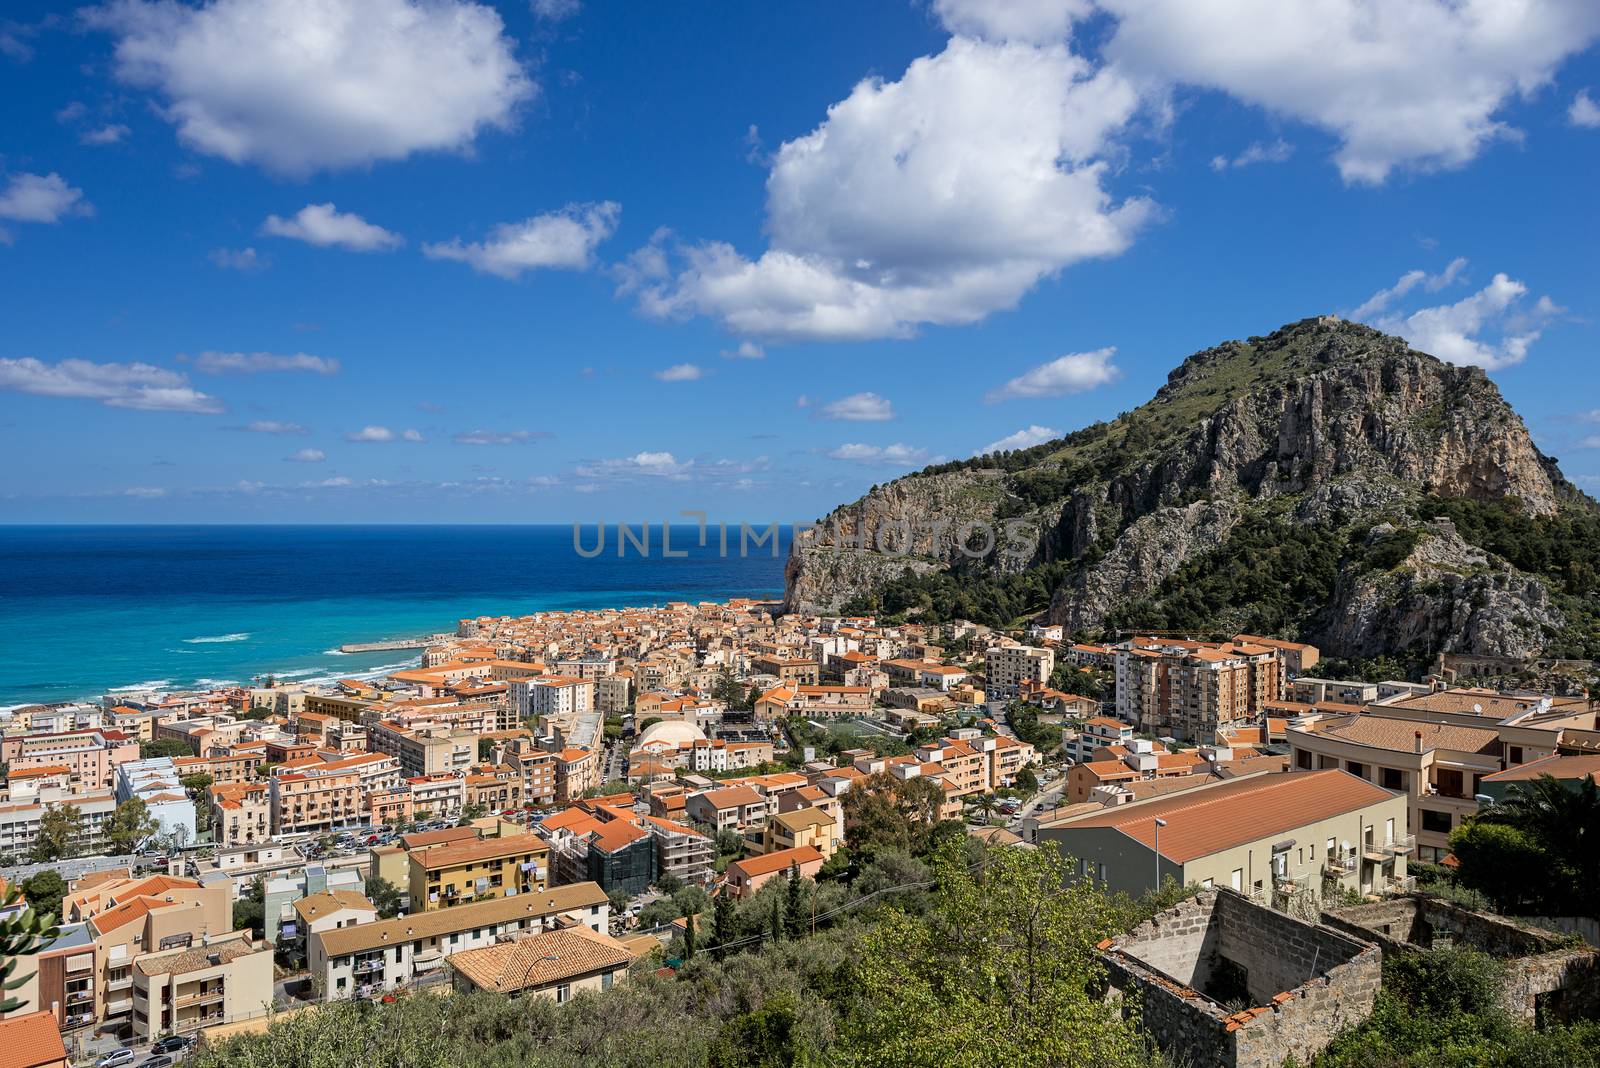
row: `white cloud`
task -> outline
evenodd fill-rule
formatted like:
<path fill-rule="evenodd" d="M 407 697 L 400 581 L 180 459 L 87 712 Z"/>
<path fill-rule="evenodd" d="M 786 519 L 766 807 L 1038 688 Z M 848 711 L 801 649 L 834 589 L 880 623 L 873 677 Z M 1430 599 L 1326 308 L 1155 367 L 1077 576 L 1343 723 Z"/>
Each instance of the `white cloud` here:
<path fill-rule="evenodd" d="M 575 16 L 581 9 L 581 0 L 532 0 L 531 7 L 535 15 L 539 18 L 549 22 L 559 22 Z"/>
<path fill-rule="evenodd" d="M 642 451 L 630 457 L 593 461 L 577 466 L 576 471 L 580 476 L 588 478 L 606 478 L 638 476 L 671 480 L 683 480 L 688 478 L 694 465 L 692 460 L 679 462 L 672 453 L 665 451 Z"/>
<path fill-rule="evenodd" d="M 224 406 L 218 399 L 193 389 L 182 373 L 142 363 L 100 363 L 79 359 L 67 359 L 49 365 L 32 357 L 0 360 L 0 389 L 33 395 L 97 400 L 106 406 L 149 411 L 173 411 L 209 414 L 221 412 Z"/>
<path fill-rule="evenodd" d="M 1396 314 L 1371 320 L 1372 326 L 1404 338 L 1412 347 L 1452 363 L 1476 365 L 1492 371 L 1523 362 L 1531 345 L 1540 337 L 1544 325 L 1562 311 L 1547 297 L 1538 298 L 1531 310 L 1524 311 L 1520 303 L 1529 290 L 1525 284 L 1498 272 L 1486 287 L 1453 304 L 1423 308 L 1404 316 Z"/>
<path fill-rule="evenodd" d="M 253 353 L 204 351 L 196 358 L 195 365 L 198 370 L 213 374 L 236 373 L 289 372 L 302 371 L 325 375 L 336 374 L 341 367 L 338 360 L 301 353 L 283 355 L 264 352 Z"/>
<path fill-rule="evenodd" d="M 1294 146 L 1286 141 L 1279 139 L 1270 143 L 1254 142 L 1236 156 L 1232 157 L 1221 155 L 1214 156 L 1211 163 L 1212 170 L 1223 171 L 1263 163 L 1285 163 L 1294 153 Z"/>
<path fill-rule="evenodd" d="M 53 172 L 46 175 L 20 173 L 12 175 L 4 191 L 0 193 L 0 218 L 20 222 L 52 224 L 69 215 L 86 215 L 92 213 L 92 208 L 83 198 L 82 190 L 71 186 L 57 174 Z"/>
<path fill-rule="evenodd" d="M 1587 128 L 1600 128 L 1600 106 L 1589 96 L 1589 92 L 1586 88 L 1576 94 L 1568 110 L 1568 120 L 1572 125 Z"/>
<path fill-rule="evenodd" d="M 763 347 L 749 340 L 741 341 L 736 348 L 722 350 L 721 355 L 728 359 L 762 359 L 766 356 Z"/>
<path fill-rule="evenodd" d="M 1073 20 L 1090 16 L 1094 10 L 1092 0 L 933 0 L 932 9 L 937 18 L 954 34 L 1000 41 L 1009 40 L 1037 43 L 1060 41 L 1068 35 Z"/>
<path fill-rule="evenodd" d="M 1288 4 L 1275 0 L 1097 0 L 1098 6 L 1119 21 L 1104 51 L 1113 66 L 1159 90 L 1175 82 L 1220 90 L 1242 101 L 1325 129 L 1341 139 L 1334 158 L 1346 182 L 1381 184 L 1395 167 L 1456 167 L 1474 159 L 1488 142 L 1517 135 L 1498 115 L 1506 103 L 1543 87 L 1561 61 L 1585 48 L 1600 32 L 1600 7 L 1591 0 L 1381 0 L 1312 0 Z"/>
<path fill-rule="evenodd" d="M 858 443 L 845 443 L 826 453 L 831 458 L 872 466 L 889 466 L 910 467 L 928 461 L 928 450 L 900 443 L 881 446 Z"/>
<path fill-rule="evenodd" d="M 859 392 L 824 405 L 817 413 L 818 418 L 840 421 L 885 421 L 894 419 L 892 403 L 886 398 L 872 392 Z"/>
<path fill-rule="evenodd" d="M 1089 352 L 1068 354 L 1034 368 L 987 393 L 985 399 L 991 403 L 1005 399 L 1059 396 L 1087 391 L 1116 381 L 1122 372 L 1110 362 L 1116 351 L 1114 345 Z"/>
<path fill-rule="evenodd" d="M 357 252 L 389 251 L 405 243 L 401 236 L 366 221 L 355 213 L 339 213 L 334 204 L 330 203 L 308 204 L 288 220 L 274 214 L 269 215 L 262 225 L 262 233 L 298 240 L 320 247 L 338 247 Z"/>
<path fill-rule="evenodd" d="M 304 435 L 310 432 L 305 427 L 297 423 L 273 420 L 256 420 L 247 425 L 243 429 L 250 432 L 279 435 Z"/>
<path fill-rule="evenodd" d="M 864 80 L 812 132 L 780 146 L 767 181 L 768 250 L 752 261 L 720 241 L 679 247 L 660 234 L 623 268 L 621 292 L 635 294 L 643 311 L 658 316 L 711 315 L 736 334 L 760 338 L 833 340 L 909 336 L 921 324 L 967 324 L 1014 305 L 1036 284 L 1074 262 L 1121 254 L 1155 211 L 1145 198 L 1116 201 L 1104 186 L 1115 139 L 1140 106 L 1136 88 L 1113 70 L 1098 70 L 1060 44 L 1045 47 L 956 38 L 938 55 L 916 59 L 898 81 Z"/>
<path fill-rule="evenodd" d="M 345 435 L 346 440 L 357 443 L 389 443 L 401 441 L 413 443 L 420 443 L 426 440 L 416 429 L 406 429 L 398 433 L 388 427 L 379 425 L 368 425 L 357 431 L 350 432 Z"/>
<path fill-rule="evenodd" d="M 428 257 L 465 262 L 478 271 L 509 279 L 517 278 L 525 270 L 545 268 L 585 269 L 591 265 L 595 248 L 613 234 L 620 215 L 620 204 L 605 202 L 568 205 L 561 210 L 494 227 L 485 242 L 464 243 L 458 238 L 446 243 L 424 244 L 423 251 Z"/>
<path fill-rule="evenodd" d="M 1060 436 L 1058 430 L 1034 424 L 988 444 L 979 451 L 978 455 L 1024 449 L 1052 440 Z"/>
<path fill-rule="evenodd" d="M 314 448 L 304 448 L 284 458 L 290 462 L 313 463 L 323 462 L 327 457 L 323 450 Z"/>
<path fill-rule="evenodd" d="M 458 433 L 451 439 L 458 444 L 476 446 L 502 446 L 527 443 L 540 438 L 548 437 L 548 433 L 537 433 L 526 430 L 502 431 L 478 430 Z"/>
<path fill-rule="evenodd" d="M 239 249 L 217 248 L 208 255 L 211 262 L 220 268 L 234 270 L 247 273 L 266 269 L 270 264 L 270 259 L 260 254 L 252 246 Z"/>
<path fill-rule="evenodd" d="M 482 128 L 511 126 L 517 105 L 535 93 L 496 11 L 484 4 L 455 0 L 223 0 L 198 7 L 150 0 L 114 0 L 85 14 L 90 25 L 116 34 L 115 71 L 123 82 L 156 90 L 167 102 L 160 112 L 177 127 L 180 139 L 195 150 L 239 163 L 254 162 L 291 175 L 402 158 L 419 151 L 465 149 Z"/>
<path fill-rule="evenodd" d="M 108 124 L 83 132 L 79 138 L 81 144 L 92 146 L 102 146 L 116 144 L 128 137 L 131 132 L 128 126 L 121 124 Z"/>
<path fill-rule="evenodd" d="M 1349 318 L 1365 322 L 1387 308 L 1396 300 L 1403 297 L 1413 289 L 1420 285 L 1429 292 L 1439 292 L 1459 279 L 1467 264 L 1467 259 L 1458 256 L 1450 262 L 1442 272 L 1433 275 L 1417 268 L 1402 275 L 1393 286 L 1379 290 L 1349 314 Z"/>
<path fill-rule="evenodd" d="M 690 363 L 680 363 L 652 373 L 652 377 L 663 382 L 680 382 L 697 381 L 704 377 L 704 371 L 697 365 Z"/>

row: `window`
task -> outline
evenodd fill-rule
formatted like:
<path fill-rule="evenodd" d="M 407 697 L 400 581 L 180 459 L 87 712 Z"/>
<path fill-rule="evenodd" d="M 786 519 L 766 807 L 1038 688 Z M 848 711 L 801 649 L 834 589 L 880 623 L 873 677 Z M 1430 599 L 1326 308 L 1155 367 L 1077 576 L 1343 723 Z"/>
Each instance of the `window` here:
<path fill-rule="evenodd" d="M 563 983 L 558 985 L 556 993 L 556 1000 L 558 1004 L 564 1004 L 571 999 L 571 987 L 569 983 Z"/>
<path fill-rule="evenodd" d="M 1311 770 L 1313 766 L 1311 752 L 1304 750 L 1296 750 L 1295 756 L 1297 768 L 1304 770 Z"/>
<path fill-rule="evenodd" d="M 1201 885 L 1203 890 L 1209 890 L 1213 888 L 1213 881 L 1211 878 L 1207 878 L 1202 881 Z"/>
<path fill-rule="evenodd" d="M 1326 840 L 1325 847 L 1325 855 L 1330 858 L 1335 856 L 1336 852 L 1336 839 L 1331 837 Z"/>
<path fill-rule="evenodd" d="M 610 990 L 613 982 L 613 972 L 607 972 L 602 974 L 601 979 L 601 991 Z"/>
<path fill-rule="evenodd" d="M 1434 833 L 1448 834 L 1452 828 L 1452 818 L 1451 813 L 1424 809 L 1421 812 L 1421 826 L 1423 831 Z"/>
<path fill-rule="evenodd" d="M 1366 767 L 1363 763 L 1351 761 L 1346 761 L 1346 770 L 1351 774 L 1361 778 L 1367 778 Z"/>
<path fill-rule="evenodd" d="M 1242 891 L 1243 885 L 1243 868 L 1239 869 L 1234 869 L 1231 875 L 1231 887 L 1236 891 Z"/>
<path fill-rule="evenodd" d="M 1381 768 L 1380 773 L 1380 785 L 1387 789 L 1403 792 L 1407 789 L 1407 778 L 1406 773 L 1398 769 L 1390 768 Z"/>

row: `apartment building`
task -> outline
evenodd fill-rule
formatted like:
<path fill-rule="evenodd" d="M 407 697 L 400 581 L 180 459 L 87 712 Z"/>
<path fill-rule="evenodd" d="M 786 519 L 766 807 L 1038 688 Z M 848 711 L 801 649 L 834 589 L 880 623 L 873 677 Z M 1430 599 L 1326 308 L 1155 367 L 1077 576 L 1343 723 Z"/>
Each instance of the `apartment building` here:
<path fill-rule="evenodd" d="M 567 747 L 557 753 L 555 803 L 566 804 L 581 797 L 587 792 L 600 786 L 600 757 L 597 751 L 583 748 Z"/>
<path fill-rule="evenodd" d="M 258 778 L 260 769 L 266 762 L 265 746 L 258 743 L 244 743 L 233 747 L 226 752 L 210 756 L 191 756 L 172 758 L 172 764 L 180 777 L 202 774 L 210 776 L 214 785 L 250 782 Z"/>
<path fill-rule="evenodd" d="M 512 738 L 501 751 L 500 767 L 508 769 L 519 781 L 522 801 L 541 807 L 554 804 L 558 799 L 565 760 L 563 754 L 548 751 L 539 747 L 530 738 Z"/>
<path fill-rule="evenodd" d="M 269 779 L 269 807 L 273 835 L 319 834 L 361 824 L 366 816 L 359 771 L 351 769 L 340 771 L 325 770 L 305 773 L 281 772 Z"/>
<path fill-rule="evenodd" d="M 273 948 L 269 943 L 252 941 L 248 931 L 241 931 L 199 940 L 195 944 L 142 955 L 132 966 L 132 1037 L 138 1041 L 150 1041 L 161 1035 L 191 1036 L 207 1027 L 267 1016 L 274 1004 Z"/>
<path fill-rule="evenodd" d="M 985 654 L 986 690 L 991 699 L 1007 700 L 1017 696 L 1024 684 L 1046 685 L 1056 665 L 1053 649 L 1017 645 L 991 647 Z"/>
<path fill-rule="evenodd" d="M 1219 734 L 1259 718 L 1268 703 L 1280 700 L 1283 670 L 1277 649 L 1251 644 L 1135 639 L 1116 648 L 1116 717 L 1147 732 L 1198 742 L 1215 742 Z"/>
<path fill-rule="evenodd" d="M 74 788 L 84 793 L 108 793 L 114 790 L 116 768 L 120 764 L 139 759 L 140 752 L 138 739 L 114 730 L 95 729 L 57 733 L 10 735 L 0 738 L 0 760 L 12 771 L 43 767 L 67 767 Z"/>
<path fill-rule="evenodd" d="M 411 812 L 418 821 L 433 818 L 454 818 L 460 815 L 466 804 L 465 778 L 464 773 L 445 773 L 409 778 L 404 785 L 410 796 Z"/>
<path fill-rule="evenodd" d="M 631 711 L 633 698 L 633 678 L 631 673 L 619 672 L 596 680 L 596 703 L 598 711 L 608 715 L 623 715 Z"/>
<path fill-rule="evenodd" d="M 312 981 L 325 1000 L 337 1000 L 392 989 L 440 969 L 449 955 L 493 944 L 512 936 L 580 924 L 600 934 L 607 930 L 610 908 L 604 891 L 595 883 L 577 883 L 537 892 L 469 904 L 311 934 L 308 939 L 308 964 Z"/>
<path fill-rule="evenodd" d="M 540 891 L 547 885 L 550 847 L 542 838 L 531 833 L 448 844 L 412 851 L 409 856 L 408 886 L 413 910 L 428 911 L 453 907 L 477 901 Z"/>
<path fill-rule="evenodd" d="M 825 860 L 833 856 L 842 845 L 842 836 L 838 822 L 832 813 L 814 807 L 804 807 L 774 814 L 766 822 L 762 853 L 780 852 L 807 846 L 814 848 Z"/>
<path fill-rule="evenodd" d="M 362 893 L 354 889 L 323 889 L 297 900 L 292 903 L 293 920 L 279 925 L 279 937 L 273 941 L 280 952 L 287 951 L 296 958 L 304 959 L 306 943 L 311 934 L 376 922 L 378 918 L 378 910 Z"/>
<path fill-rule="evenodd" d="M 385 721 L 369 724 L 369 743 L 373 750 L 393 756 L 399 761 L 401 774 L 405 777 L 428 776 L 463 772 L 477 761 L 477 746 L 478 732 L 447 727 L 405 727 Z"/>
<path fill-rule="evenodd" d="M 1134 740 L 1135 725 L 1110 717 L 1096 716 L 1085 720 L 1081 729 L 1068 735 L 1063 742 L 1063 752 L 1075 762 L 1088 762 L 1097 751 L 1109 746 L 1120 745 L 1126 746 Z"/>
<path fill-rule="evenodd" d="M 552 675 L 523 679 L 512 679 L 509 684 L 509 702 L 521 722 L 545 716 L 557 718 L 567 718 L 593 712 L 595 681 L 581 677 L 565 675 Z"/>
<path fill-rule="evenodd" d="M 0 804 L 0 856 L 26 858 L 37 843 L 42 820 L 46 812 L 55 807 L 69 805 L 76 810 L 81 818 L 75 844 L 77 852 L 95 852 L 106 844 L 106 830 L 118 803 L 111 793 L 77 793 L 57 788 L 42 790 L 30 801 Z"/>
<path fill-rule="evenodd" d="M 1172 878 L 1179 885 L 1232 888 L 1259 902 L 1281 908 L 1302 897 L 1314 903 L 1350 889 L 1367 895 L 1407 886 L 1406 798 L 1341 770 L 1273 773 L 1220 781 L 1175 794 L 1072 814 L 1039 824 L 1037 840 L 1053 842 L 1077 863 L 1069 878 L 1091 878 L 1112 890 L 1138 895 Z"/>
<path fill-rule="evenodd" d="M 732 786 L 691 793 L 685 797 L 685 814 L 692 822 L 709 826 L 715 830 L 732 829 L 741 831 L 762 829 L 768 816 L 776 810 L 776 804 L 766 796 L 749 786 Z"/>
<path fill-rule="evenodd" d="M 1452 829 L 1476 810 L 1481 780 L 1504 769 L 1500 734 L 1493 726 L 1471 727 L 1371 715 L 1328 717 L 1290 725 L 1287 731 L 1293 769 L 1304 770 L 1338 768 L 1404 796 L 1409 801 L 1403 834 L 1415 835 L 1418 859 L 1435 864 L 1449 853 L 1448 836 Z"/>

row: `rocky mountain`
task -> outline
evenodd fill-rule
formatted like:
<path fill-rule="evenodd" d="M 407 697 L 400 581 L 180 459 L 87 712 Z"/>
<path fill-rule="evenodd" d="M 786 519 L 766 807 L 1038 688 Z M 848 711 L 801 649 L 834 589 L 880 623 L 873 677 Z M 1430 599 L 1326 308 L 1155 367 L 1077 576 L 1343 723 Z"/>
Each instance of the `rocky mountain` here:
<path fill-rule="evenodd" d="M 888 483 L 830 514 L 795 540 L 787 567 L 787 602 L 797 611 L 861 610 L 927 618 L 967 617 L 1002 624 L 1040 615 L 1087 635 L 1125 629 L 1250 630 L 1313 641 L 1335 656 L 1428 655 L 1441 650 L 1510 657 L 1599 654 L 1600 507 L 1570 484 L 1533 443 L 1522 420 L 1479 368 L 1449 365 L 1367 327 L 1328 317 L 1293 323 L 1268 336 L 1228 342 L 1188 357 L 1147 405 L 1031 449 L 938 465 Z"/>

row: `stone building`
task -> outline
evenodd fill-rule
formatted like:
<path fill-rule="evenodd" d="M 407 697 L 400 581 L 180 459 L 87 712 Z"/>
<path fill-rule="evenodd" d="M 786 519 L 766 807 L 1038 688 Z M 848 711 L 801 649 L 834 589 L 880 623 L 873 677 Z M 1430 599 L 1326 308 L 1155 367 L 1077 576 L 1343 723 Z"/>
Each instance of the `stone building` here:
<path fill-rule="evenodd" d="M 1136 996 L 1142 1026 L 1161 1049 L 1195 1068 L 1277 1068 L 1288 1056 L 1307 1064 L 1342 1029 L 1361 1023 L 1370 1015 L 1381 980 L 1380 949 L 1332 927 L 1308 923 L 1255 904 L 1240 893 L 1210 889 L 1099 947 L 1109 973 L 1109 997 Z"/>

